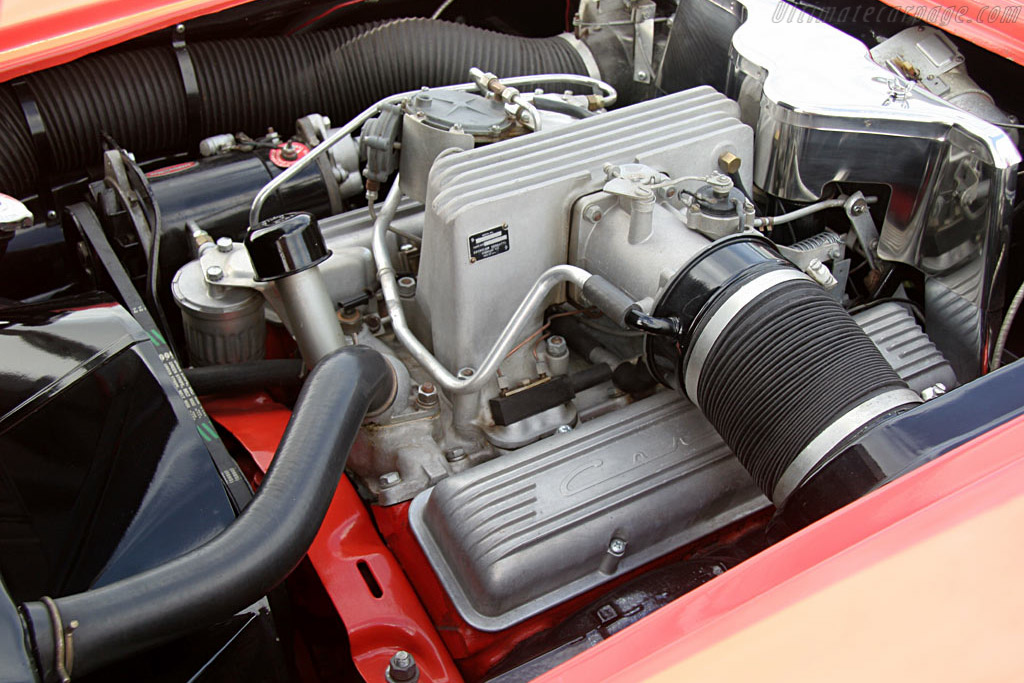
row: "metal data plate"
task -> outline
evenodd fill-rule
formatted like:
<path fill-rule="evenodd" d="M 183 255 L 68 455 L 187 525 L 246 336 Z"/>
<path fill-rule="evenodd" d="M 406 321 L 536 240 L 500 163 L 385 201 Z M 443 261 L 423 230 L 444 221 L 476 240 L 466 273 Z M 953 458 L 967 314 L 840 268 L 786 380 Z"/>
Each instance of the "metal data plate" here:
<path fill-rule="evenodd" d="M 415 498 L 409 511 L 413 531 L 461 616 L 474 627 L 488 632 L 504 629 L 771 505 L 698 409 L 672 393 L 664 392 L 597 419 L 569 433 L 557 435 L 447 479 Z M 614 538 L 627 543 L 620 559 L 609 548 Z"/>

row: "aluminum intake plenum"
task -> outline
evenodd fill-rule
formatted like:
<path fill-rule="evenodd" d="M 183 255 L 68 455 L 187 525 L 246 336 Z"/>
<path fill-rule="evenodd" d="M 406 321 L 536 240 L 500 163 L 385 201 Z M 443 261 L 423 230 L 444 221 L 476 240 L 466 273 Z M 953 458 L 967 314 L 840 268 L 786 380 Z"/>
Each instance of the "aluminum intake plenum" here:
<path fill-rule="evenodd" d="M 750 160 L 754 133 L 739 121 L 739 105 L 710 88 L 700 87 L 584 119 L 559 129 L 532 134 L 468 151 L 444 154 L 433 164 L 429 180 L 416 302 L 429 320 L 433 354 L 448 368 L 478 367 L 486 350 L 490 348 L 533 282 L 547 269 L 567 262 L 572 205 L 579 197 L 599 191 L 607 181 L 604 165 L 640 163 L 672 176 L 703 176 L 717 169 L 718 157 L 727 152 Z M 749 168 L 742 168 L 745 182 L 750 182 Z"/>

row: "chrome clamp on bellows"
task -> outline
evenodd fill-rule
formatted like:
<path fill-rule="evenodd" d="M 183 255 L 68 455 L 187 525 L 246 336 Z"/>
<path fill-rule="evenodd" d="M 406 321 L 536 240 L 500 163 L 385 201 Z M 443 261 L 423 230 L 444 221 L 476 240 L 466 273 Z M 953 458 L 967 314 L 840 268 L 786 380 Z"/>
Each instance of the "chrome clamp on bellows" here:
<path fill-rule="evenodd" d="M 647 328 L 646 355 L 649 370 L 659 381 L 684 393 L 705 414 L 763 491 L 778 507 L 850 438 L 883 419 L 920 402 L 920 395 L 910 390 L 851 316 L 821 287 L 782 258 L 765 238 L 745 233 L 718 240 L 691 260 L 675 277 L 652 312 L 655 320 L 675 321 L 666 335 Z"/>

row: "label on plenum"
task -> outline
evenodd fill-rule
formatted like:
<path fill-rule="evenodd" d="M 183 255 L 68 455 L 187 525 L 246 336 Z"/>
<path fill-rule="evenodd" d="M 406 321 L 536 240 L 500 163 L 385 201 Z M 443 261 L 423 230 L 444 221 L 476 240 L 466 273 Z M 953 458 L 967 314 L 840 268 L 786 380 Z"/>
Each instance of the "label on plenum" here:
<path fill-rule="evenodd" d="M 469 236 L 470 258 L 471 263 L 503 253 L 509 250 L 509 235 L 507 223 L 503 225 Z"/>

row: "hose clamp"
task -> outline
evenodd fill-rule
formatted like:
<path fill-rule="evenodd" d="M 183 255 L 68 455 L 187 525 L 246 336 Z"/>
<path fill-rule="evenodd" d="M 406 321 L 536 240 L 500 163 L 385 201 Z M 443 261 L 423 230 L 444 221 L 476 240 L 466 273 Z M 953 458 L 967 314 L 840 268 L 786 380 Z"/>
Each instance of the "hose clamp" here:
<path fill-rule="evenodd" d="M 810 280 L 802 273 L 794 269 L 785 268 L 770 271 L 751 280 L 740 287 L 727 298 L 725 302 L 714 311 L 709 320 L 691 345 L 686 363 L 684 378 L 684 389 L 688 398 L 699 408 L 697 391 L 701 374 L 705 363 L 711 351 L 726 328 L 739 313 L 762 294 L 783 283 L 795 280 Z"/>
<path fill-rule="evenodd" d="M 586 44 L 571 33 L 561 33 L 558 37 L 566 41 L 574 49 L 581 59 L 590 77 L 599 80 L 602 78 L 598 64 L 592 52 Z"/>
<path fill-rule="evenodd" d="M 54 670 L 61 683 L 70 683 L 73 663 L 73 632 L 78 628 L 79 624 L 78 620 L 73 620 L 65 627 L 56 602 L 48 596 L 43 596 L 39 600 L 46 608 L 50 618 L 53 633 L 54 649 Z"/>
<path fill-rule="evenodd" d="M 786 468 L 773 490 L 772 499 L 777 507 L 781 507 L 810 471 L 844 440 L 873 419 L 904 405 L 921 403 L 920 395 L 907 388 L 898 388 L 872 397 L 862 402 L 834 421 L 814 438 Z"/>

